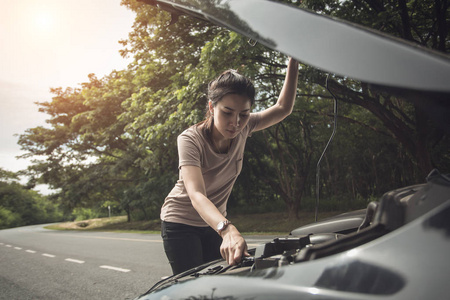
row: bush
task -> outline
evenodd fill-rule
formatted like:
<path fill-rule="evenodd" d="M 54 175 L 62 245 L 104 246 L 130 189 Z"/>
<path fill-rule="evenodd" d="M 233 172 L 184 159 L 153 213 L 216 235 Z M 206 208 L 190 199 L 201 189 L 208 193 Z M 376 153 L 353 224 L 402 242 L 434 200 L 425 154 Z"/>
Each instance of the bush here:
<path fill-rule="evenodd" d="M 0 181 L 0 228 L 10 228 L 15 227 L 61 221 L 62 215 L 57 204 L 51 202 L 48 197 L 40 195 L 38 192 L 31 190 L 16 182 L 12 182 Z"/>
<path fill-rule="evenodd" d="M 0 229 L 2 229 L 14 227 L 22 225 L 23 221 L 20 216 L 19 214 L 12 212 L 4 207 L 0 206 Z"/>
<path fill-rule="evenodd" d="M 87 208 L 83 208 L 79 207 L 74 209 L 73 208 L 72 215 L 74 220 L 77 221 L 87 220 L 97 218 L 99 217 L 99 213 L 92 210 L 93 209 Z"/>

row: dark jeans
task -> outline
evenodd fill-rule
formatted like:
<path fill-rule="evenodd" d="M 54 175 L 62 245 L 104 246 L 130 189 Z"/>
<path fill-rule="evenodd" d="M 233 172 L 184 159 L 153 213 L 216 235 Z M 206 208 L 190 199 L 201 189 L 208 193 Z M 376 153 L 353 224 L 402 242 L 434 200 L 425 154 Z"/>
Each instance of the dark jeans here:
<path fill-rule="evenodd" d="M 220 250 L 220 246 L 222 242 L 222 238 L 210 227 L 196 227 L 183 224 L 162 221 L 161 230 L 161 235 L 163 239 L 164 248 L 170 264 L 172 268 L 173 274 L 177 274 L 202 264 L 221 258 Z"/>

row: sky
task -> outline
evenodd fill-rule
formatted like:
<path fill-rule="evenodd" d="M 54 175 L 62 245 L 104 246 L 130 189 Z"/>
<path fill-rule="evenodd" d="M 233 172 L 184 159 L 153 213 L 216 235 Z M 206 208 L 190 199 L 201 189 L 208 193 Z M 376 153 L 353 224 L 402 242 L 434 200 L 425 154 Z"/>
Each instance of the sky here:
<path fill-rule="evenodd" d="M 46 125 L 47 115 L 38 112 L 38 107 L 34 102 L 46 102 L 52 100 L 51 88 L 79 87 L 81 83 L 88 82 L 88 74 L 95 73 L 99 79 L 112 71 L 125 69 L 130 61 L 121 57 L 118 51 L 123 48 L 119 41 L 127 38 L 132 29 L 135 13 L 120 5 L 120 0 L 0 0 L 0 168 L 15 172 L 26 168 L 30 161 L 15 158 L 23 153 L 17 143 L 19 134 L 24 133 L 26 129 Z"/>

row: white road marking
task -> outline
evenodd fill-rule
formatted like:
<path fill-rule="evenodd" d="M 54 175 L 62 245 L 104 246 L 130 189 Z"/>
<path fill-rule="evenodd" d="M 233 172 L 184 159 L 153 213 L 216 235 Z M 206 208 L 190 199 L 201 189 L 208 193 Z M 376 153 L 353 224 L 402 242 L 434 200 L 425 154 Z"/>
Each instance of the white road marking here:
<path fill-rule="evenodd" d="M 64 260 L 66 261 L 75 263 L 82 264 L 86 262 L 84 261 L 79 260 L 68 258 Z"/>
<path fill-rule="evenodd" d="M 130 270 L 128 269 L 119 268 L 105 265 L 99 267 L 101 268 L 108 269 L 121 272 L 130 272 Z"/>
<path fill-rule="evenodd" d="M 132 270 L 127 269 L 110 266 L 105 265 L 101 265 L 100 268 L 112 270 L 126 273 L 131 271 Z M 65 261 L 81 264 L 85 263 L 85 261 L 70 258 L 66 258 Z M 51 258 L 55 258 L 56 256 L 52 254 L 44 253 L 43 252 L 42 256 Z M 27 253 L 36 253 L 36 251 L 32 250 L 26 250 Z M 19 247 L 14 247 L 14 249 L 19 250 L 23 249 Z M 12 248 L 14 246 L 7 244 L 6 247 L 8 247 Z M 145 240 L 141 240 L 139 241 L 143 241 Z M 0 244 L 1 245 L 3 245 L 3 243 Z"/>

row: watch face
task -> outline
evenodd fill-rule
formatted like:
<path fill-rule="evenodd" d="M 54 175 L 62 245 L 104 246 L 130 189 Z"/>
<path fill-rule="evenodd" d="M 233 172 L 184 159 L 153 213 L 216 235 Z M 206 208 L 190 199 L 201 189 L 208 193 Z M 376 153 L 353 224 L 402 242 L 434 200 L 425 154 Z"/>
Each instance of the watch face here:
<path fill-rule="evenodd" d="M 223 229 L 225 225 L 225 222 L 224 221 L 220 222 L 217 226 L 217 230 L 219 230 L 219 231 Z"/>
<path fill-rule="evenodd" d="M 223 221 L 220 221 L 222 222 L 218 223 L 217 227 L 217 231 L 219 231 L 219 232 L 225 229 L 225 227 L 227 227 L 231 222 L 227 220 Z"/>

